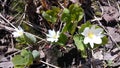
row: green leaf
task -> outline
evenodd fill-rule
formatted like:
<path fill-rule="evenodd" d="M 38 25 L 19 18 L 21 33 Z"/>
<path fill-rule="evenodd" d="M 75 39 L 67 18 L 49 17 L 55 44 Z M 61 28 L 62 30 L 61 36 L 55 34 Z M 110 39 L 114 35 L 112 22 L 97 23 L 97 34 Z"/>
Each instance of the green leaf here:
<path fill-rule="evenodd" d="M 73 35 L 76 29 L 78 22 L 73 22 L 75 23 L 71 23 L 68 29 L 71 34 Z"/>
<path fill-rule="evenodd" d="M 16 65 L 18 66 L 14 66 L 14 68 L 25 68 L 25 66 L 23 65 Z"/>
<path fill-rule="evenodd" d="M 83 14 L 83 9 L 77 4 L 73 4 L 71 5 L 70 5 L 69 9 L 65 8 L 64 8 L 61 19 L 63 22 L 72 22 L 77 21 L 78 22 L 83 18 L 84 12 Z"/>
<path fill-rule="evenodd" d="M 36 43 L 36 37 L 33 35 L 29 33 L 25 33 L 25 36 L 27 43 L 31 44 L 32 43 Z"/>
<path fill-rule="evenodd" d="M 33 57 L 31 52 L 24 49 L 22 50 L 20 55 L 15 55 L 12 60 L 13 63 L 16 68 L 23 67 L 24 66 L 28 66 L 33 63 Z"/>
<path fill-rule="evenodd" d="M 26 44 L 26 40 L 24 35 L 21 36 L 17 38 L 16 39 L 17 42 L 21 44 Z"/>
<path fill-rule="evenodd" d="M 37 50 L 33 50 L 32 53 L 34 59 L 35 59 L 40 56 L 40 54 Z"/>
<path fill-rule="evenodd" d="M 43 12 L 42 15 L 47 21 L 54 23 L 56 22 L 57 18 L 45 12 Z M 50 14 L 50 11 L 48 11 L 49 12 Z M 51 13 L 52 13 L 53 12 L 51 12 Z"/>
<path fill-rule="evenodd" d="M 77 26 L 78 22 L 82 19 L 83 15 L 84 15 L 83 10 L 78 4 L 73 4 L 71 5 L 70 5 L 69 9 L 65 8 L 64 8 L 61 19 L 63 22 L 66 22 L 66 25 L 64 27 L 62 32 L 64 32 L 68 31 L 73 35 Z"/>
<path fill-rule="evenodd" d="M 61 33 L 59 38 L 58 43 L 60 45 L 65 45 L 68 40 L 67 36 L 65 34 Z"/>
<path fill-rule="evenodd" d="M 84 51 L 85 49 L 85 47 L 82 41 L 83 41 L 83 40 L 82 36 L 78 35 L 74 35 L 73 40 L 74 38 L 75 45 L 76 45 L 78 50 Z"/>
<path fill-rule="evenodd" d="M 42 16 L 48 21 L 52 23 L 55 23 L 56 22 L 58 17 L 57 14 L 58 14 L 60 10 L 61 9 L 53 6 L 51 10 L 47 10 L 47 11 L 42 13 Z"/>
<path fill-rule="evenodd" d="M 74 4 L 70 5 L 69 9 L 71 17 L 71 21 L 77 21 L 77 22 L 81 20 L 83 16 L 84 15 L 83 10 L 78 4 Z"/>
<path fill-rule="evenodd" d="M 55 16 L 57 14 L 60 12 L 60 8 L 56 7 L 57 6 L 52 6 L 53 13 L 54 11 L 55 13 L 54 12 Z"/>
<path fill-rule="evenodd" d="M 63 13 L 69 14 L 71 12 L 66 8 L 64 8 Z"/>
<path fill-rule="evenodd" d="M 86 50 L 82 50 L 84 51 L 81 51 L 81 55 L 83 58 L 87 58 L 87 54 Z"/>
<path fill-rule="evenodd" d="M 67 22 L 69 23 L 66 23 L 62 30 L 62 33 L 66 32 L 73 27 L 70 27 L 72 23 L 71 22 Z"/>
<path fill-rule="evenodd" d="M 12 61 L 15 66 L 20 65 L 25 65 L 25 61 L 23 57 L 20 55 L 15 55 L 15 56 L 12 60 Z"/>
<path fill-rule="evenodd" d="M 83 43 L 83 37 L 80 35 L 74 35 L 73 39 L 74 39 L 75 44 L 77 48 L 77 49 L 81 51 L 81 55 L 83 58 L 87 58 L 87 54 L 85 46 Z"/>
<path fill-rule="evenodd" d="M 31 52 L 26 50 L 27 49 L 23 49 L 21 52 L 21 56 L 22 56 L 25 62 L 24 64 L 28 66 L 31 64 L 32 64 L 33 60 L 33 57 Z"/>
<path fill-rule="evenodd" d="M 110 66 L 115 63 L 111 60 L 107 60 L 107 65 Z"/>
<path fill-rule="evenodd" d="M 33 63 L 33 56 L 31 52 L 29 51 L 28 50 L 28 54 L 24 56 L 24 60 L 26 61 L 25 65 L 26 63 L 26 66 L 28 66 Z"/>
<path fill-rule="evenodd" d="M 108 39 L 107 36 L 104 36 L 102 39 L 102 45 L 104 45 L 108 43 Z"/>
<path fill-rule="evenodd" d="M 61 19 L 63 22 L 67 22 L 67 23 L 71 21 L 70 14 L 69 10 L 66 8 L 64 8 L 61 18 Z"/>
<path fill-rule="evenodd" d="M 28 55 L 28 51 L 25 49 L 24 48 L 21 52 L 21 56 L 25 56 Z"/>

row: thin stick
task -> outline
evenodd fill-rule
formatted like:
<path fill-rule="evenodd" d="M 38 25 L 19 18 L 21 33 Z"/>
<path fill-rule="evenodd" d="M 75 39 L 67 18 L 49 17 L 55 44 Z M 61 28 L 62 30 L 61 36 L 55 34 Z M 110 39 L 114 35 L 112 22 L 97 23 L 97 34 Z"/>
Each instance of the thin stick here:
<path fill-rule="evenodd" d="M 14 25 L 9 22 L 5 17 L 4 18 L 0 12 L 0 18 L 2 18 L 6 23 L 10 24 L 13 28 L 17 29 Z"/>
<path fill-rule="evenodd" d="M 46 42 L 46 40 L 40 37 L 33 34 L 32 35 L 41 40 Z M 29 32 L 25 32 L 23 33 L 27 33 Z M 31 34 L 31 33 L 30 32 L 30 34 Z"/>
<path fill-rule="evenodd" d="M 109 5 L 110 6 L 111 6 L 110 2 L 111 1 L 107 0 Z"/>
<path fill-rule="evenodd" d="M 0 28 L 2 28 L 8 31 L 14 31 L 14 29 L 10 27 L 0 24 Z"/>
<path fill-rule="evenodd" d="M 93 58 L 93 54 L 94 54 L 93 50 L 91 48 L 91 53 L 92 57 L 91 58 Z M 91 63 L 91 68 L 95 68 L 93 66 L 92 60 L 90 58 Z"/>
<path fill-rule="evenodd" d="M 41 60 L 39 61 L 49 66 L 56 68 L 60 68 L 60 67 L 50 64 Z"/>
<path fill-rule="evenodd" d="M 104 9 L 100 3 L 101 2 L 97 1 L 98 5 L 99 5 L 102 12 L 101 15 L 103 15 Z"/>
<path fill-rule="evenodd" d="M 43 34 L 46 35 L 46 33 L 44 32 L 43 31 L 47 31 L 45 29 L 40 28 L 40 27 L 32 23 L 27 23 L 26 21 L 23 21 L 24 23 L 38 31 L 41 30 Z M 42 30 L 44 30 L 42 31 Z"/>
<path fill-rule="evenodd" d="M 61 31 L 62 26 L 62 22 L 61 21 L 59 31 Z"/>
<path fill-rule="evenodd" d="M 12 56 L 17 54 L 21 52 L 23 50 L 18 50 L 18 51 L 8 56 L 7 57 L 7 58 L 12 57 Z M 24 49 L 29 49 L 31 47 L 27 47 Z"/>
<path fill-rule="evenodd" d="M 59 5 L 64 9 L 65 8 L 62 4 L 58 2 Z"/>
<path fill-rule="evenodd" d="M 15 15 L 10 21 L 10 22 L 18 16 L 21 12 L 21 11 Z"/>
<path fill-rule="evenodd" d="M 10 9 L 14 10 L 15 10 L 15 9 L 19 4 L 19 2 L 18 2 Z"/>

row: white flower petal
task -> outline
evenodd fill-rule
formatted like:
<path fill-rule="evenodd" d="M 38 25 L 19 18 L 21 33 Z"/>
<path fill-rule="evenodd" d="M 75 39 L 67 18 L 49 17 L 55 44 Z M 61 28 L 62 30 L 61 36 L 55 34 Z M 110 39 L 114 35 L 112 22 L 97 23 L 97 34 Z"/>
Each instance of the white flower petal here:
<path fill-rule="evenodd" d="M 18 30 L 22 32 L 23 32 L 23 29 L 19 26 L 18 25 Z"/>
<path fill-rule="evenodd" d="M 102 43 L 102 39 L 100 37 L 96 37 L 93 39 L 94 43 L 99 44 L 100 44 Z"/>
<path fill-rule="evenodd" d="M 57 31 L 57 35 L 59 35 L 59 33 L 61 32 Z"/>
<path fill-rule="evenodd" d="M 58 40 L 58 39 L 59 38 L 55 39 L 55 42 L 59 41 Z"/>
<path fill-rule="evenodd" d="M 92 49 L 94 46 L 94 44 L 91 40 L 90 45 Z"/>
<path fill-rule="evenodd" d="M 59 37 L 59 31 L 55 32 L 54 30 L 48 30 L 49 34 L 46 34 L 47 38 L 47 41 L 53 42 L 57 42 Z"/>
<path fill-rule="evenodd" d="M 13 35 L 13 37 L 18 37 L 22 36 L 24 32 L 22 28 L 19 26 L 17 26 L 19 27 L 14 29 L 16 30 L 12 33 Z"/>
<path fill-rule="evenodd" d="M 16 32 L 11 33 L 13 34 L 13 37 L 19 37 L 21 35 Z"/>
<path fill-rule="evenodd" d="M 48 41 L 54 42 L 56 40 L 52 38 L 47 38 L 47 42 Z"/>
<path fill-rule="evenodd" d="M 89 30 L 89 26 L 88 28 L 87 26 L 81 34 L 86 37 L 90 29 Z"/>
<path fill-rule="evenodd" d="M 106 35 L 100 34 L 102 35 L 99 35 L 100 38 L 102 38 Z"/>
<path fill-rule="evenodd" d="M 54 30 L 48 30 L 50 36 L 54 36 L 56 34 Z"/>
<path fill-rule="evenodd" d="M 59 37 L 60 32 L 58 30 L 56 36 L 58 39 Z"/>
<path fill-rule="evenodd" d="M 103 31 L 103 29 L 102 28 L 99 28 L 95 29 L 94 33 L 97 35 L 100 35 Z"/>
<path fill-rule="evenodd" d="M 84 37 L 85 35 L 84 42 L 83 40 L 84 44 L 86 44 L 90 43 L 91 48 L 95 47 L 94 46 L 94 42 L 96 44 L 101 44 L 102 43 L 102 39 L 101 38 L 105 36 L 102 34 L 100 34 L 104 31 L 103 30 L 102 28 L 96 28 L 96 25 L 95 25 L 91 26 L 91 28 L 87 27 L 86 27 L 82 33 L 81 33 Z"/>
<path fill-rule="evenodd" d="M 91 29 L 89 30 L 94 31 L 95 29 L 96 25 L 91 26 Z"/>
<path fill-rule="evenodd" d="M 49 34 L 46 34 L 47 37 L 53 37 Z"/>
<path fill-rule="evenodd" d="M 90 38 L 86 37 L 85 37 L 83 42 L 85 43 L 83 44 L 87 44 L 92 40 Z"/>

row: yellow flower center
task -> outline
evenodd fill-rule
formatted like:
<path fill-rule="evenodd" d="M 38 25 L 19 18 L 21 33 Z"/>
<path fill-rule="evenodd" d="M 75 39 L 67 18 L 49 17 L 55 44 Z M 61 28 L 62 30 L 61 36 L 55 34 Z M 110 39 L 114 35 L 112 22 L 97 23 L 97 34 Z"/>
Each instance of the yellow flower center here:
<path fill-rule="evenodd" d="M 93 38 L 94 37 L 94 33 L 93 32 L 89 32 L 88 35 L 89 38 Z"/>
<path fill-rule="evenodd" d="M 57 34 L 56 33 L 53 37 L 55 40 L 57 38 Z"/>
<path fill-rule="evenodd" d="M 23 32 L 21 31 L 18 32 L 19 35 L 23 35 Z"/>

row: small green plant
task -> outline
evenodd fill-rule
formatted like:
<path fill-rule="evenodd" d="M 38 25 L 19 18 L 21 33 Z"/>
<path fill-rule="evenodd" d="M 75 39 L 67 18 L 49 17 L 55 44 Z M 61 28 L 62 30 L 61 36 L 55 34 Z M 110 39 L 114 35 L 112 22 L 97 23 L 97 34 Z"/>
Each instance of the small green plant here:
<path fill-rule="evenodd" d="M 22 68 L 29 67 L 29 64 L 30 66 L 33 62 L 33 60 L 34 60 L 39 56 L 39 52 L 37 50 L 33 50 L 33 52 L 29 51 L 30 50 L 23 49 L 20 54 L 21 55 L 15 55 L 12 60 L 13 64 L 14 64 L 14 68 Z"/>
<path fill-rule="evenodd" d="M 77 4 L 74 4 L 70 5 L 71 6 L 67 9 L 68 8 L 64 8 L 61 18 L 61 20 L 63 23 L 64 21 L 66 25 L 64 27 L 62 31 L 63 32 L 69 31 L 71 34 L 74 34 L 76 28 L 78 23 L 83 17 L 84 13 L 82 8 Z"/>
<path fill-rule="evenodd" d="M 65 43 L 66 43 L 68 39 L 66 35 L 65 34 L 67 31 L 73 35 L 76 29 L 78 22 L 82 19 L 83 15 L 84 15 L 83 10 L 78 4 L 73 4 L 67 9 L 68 8 L 64 8 L 61 14 L 60 21 L 63 22 L 64 22 L 65 26 L 63 27 L 61 32 L 59 31 L 56 31 L 58 32 L 48 30 L 49 34 L 45 35 L 47 36 L 47 41 L 53 42 L 57 42 L 55 43 L 61 45 L 65 45 Z M 55 24 L 55 23 L 58 18 L 58 16 L 57 16 L 59 13 L 60 9 L 55 7 L 52 7 L 52 9 L 42 13 L 42 16 L 49 22 L 53 22 L 50 24 Z M 59 32 L 59 34 L 57 33 Z"/>

